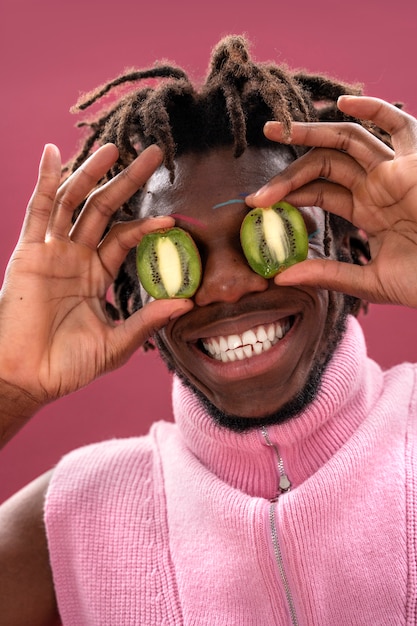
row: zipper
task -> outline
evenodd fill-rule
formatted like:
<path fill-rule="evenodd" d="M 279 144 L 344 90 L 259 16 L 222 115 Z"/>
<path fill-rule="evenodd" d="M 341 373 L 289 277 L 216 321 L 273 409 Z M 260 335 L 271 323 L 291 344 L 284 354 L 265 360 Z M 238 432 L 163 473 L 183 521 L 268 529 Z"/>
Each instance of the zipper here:
<path fill-rule="evenodd" d="M 279 480 L 278 485 L 277 494 L 275 498 L 271 499 L 271 502 L 276 502 L 281 494 L 290 491 L 291 487 L 291 483 L 285 471 L 283 461 L 278 449 L 276 445 L 271 442 L 269 435 L 265 427 L 262 427 L 262 434 L 267 445 L 273 449 L 274 451 L 277 463 L 278 475 Z"/>
<path fill-rule="evenodd" d="M 278 567 L 288 606 L 292 626 L 298 626 L 299 623 L 297 617 L 293 598 L 286 573 L 284 567 L 282 554 L 279 541 L 276 523 L 275 508 L 280 495 L 291 490 L 291 483 L 285 471 L 283 461 L 277 446 L 271 442 L 269 435 L 265 427 L 262 427 L 262 435 L 267 445 L 273 449 L 277 461 L 278 477 L 278 484 L 277 495 L 270 499 L 269 516 L 269 520 L 272 543 L 275 560 Z"/>

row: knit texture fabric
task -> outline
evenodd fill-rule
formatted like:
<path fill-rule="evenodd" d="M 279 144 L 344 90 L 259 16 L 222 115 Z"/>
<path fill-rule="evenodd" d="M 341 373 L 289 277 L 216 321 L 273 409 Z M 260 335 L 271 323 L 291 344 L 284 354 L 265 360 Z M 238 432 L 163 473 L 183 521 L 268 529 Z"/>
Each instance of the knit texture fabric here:
<path fill-rule="evenodd" d="M 248 625 L 353 626 L 417 624 L 417 591 L 416 440 L 417 418 L 416 366 L 407 363 L 384 372 L 367 356 L 360 324 L 352 317 L 346 335 L 326 371 L 318 396 L 303 414 L 285 424 L 242 434 L 233 433 L 217 426 L 186 387 L 174 379 L 173 402 L 176 424 L 155 422 L 148 436 L 91 445 L 68 454 L 57 466 L 45 501 L 45 519 L 59 609 L 64 626 Z M 279 495 L 279 479 L 284 471 L 291 482 L 291 490 Z"/>

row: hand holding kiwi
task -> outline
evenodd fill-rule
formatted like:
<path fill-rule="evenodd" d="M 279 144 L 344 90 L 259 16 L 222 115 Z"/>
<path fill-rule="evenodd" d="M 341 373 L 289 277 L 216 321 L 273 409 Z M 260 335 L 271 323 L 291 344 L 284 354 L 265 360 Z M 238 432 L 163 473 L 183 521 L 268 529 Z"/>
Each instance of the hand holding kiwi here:
<path fill-rule="evenodd" d="M 253 209 L 246 215 L 241 227 L 240 236 L 242 248 L 249 265 L 257 273 L 265 278 L 271 278 L 288 267 L 305 259 L 308 251 L 308 235 L 304 221 L 298 209 L 286 202 L 278 202 L 270 207 Z M 140 282 L 149 295 L 156 299 L 171 298 L 190 298 L 195 294 L 201 281 L 202 273 L 202 265 L 198 250 L 191 236 L 181 228 L 175 227 L 151 232 L 145 235 L 137 247 L 137 271 Z"/>

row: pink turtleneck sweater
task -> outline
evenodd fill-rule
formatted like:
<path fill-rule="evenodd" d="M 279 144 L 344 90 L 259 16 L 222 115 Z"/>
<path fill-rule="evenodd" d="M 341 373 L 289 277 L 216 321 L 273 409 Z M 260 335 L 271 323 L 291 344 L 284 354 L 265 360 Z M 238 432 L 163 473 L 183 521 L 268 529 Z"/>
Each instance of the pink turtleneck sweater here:
<path fill-rule="evenodd" d="M 200 625 L 396 626 L 417 624 L 417 463 L 416 446 L 417 416 L 416 365 L 405 364 L 384 372 L 367 358 L 362 333 L 358 322 L 352 318 L 346 335 L 327 370 L 318 397 L 301 416 L 279 426 L 239 435 L 216 427 L 189 391 L 174 380 L 173 400 L 176 424 L 156 422 L 147 437 L 118 440 L 92 445 L 69 454 L 57 465 L 46 500 L 45 518 L 58 604 L 64 626 L 123 626 Z"/>

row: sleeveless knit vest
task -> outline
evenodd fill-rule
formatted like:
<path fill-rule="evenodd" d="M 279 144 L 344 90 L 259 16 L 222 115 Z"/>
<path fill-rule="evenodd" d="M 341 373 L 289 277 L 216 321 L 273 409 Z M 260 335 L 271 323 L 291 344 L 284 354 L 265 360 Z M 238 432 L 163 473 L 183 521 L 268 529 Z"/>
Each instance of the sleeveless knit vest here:
<path fill-rule="evenodd" d="M 176 424 L 156 421 L 148 436 L 89 445 L 64 457 L 55 470 L 46 499 L 45 520 L 58 603 L 63 626 L 157 626 L 161 625 L 256 626 L 284 625 L 295 626 L 414 626 L 417 622 L 417 587 L 416 440 L 417 420 L 416 367 L 407 363 L 385 372 L 367 358 L 362 333 L 358 322 L 351 318 L 347 332 L 326 371 L 318 396 L 302 415 L 282 425 L 236 434 L 216 426 L 189 390 L 174 379 L 173 401 Z"/>

